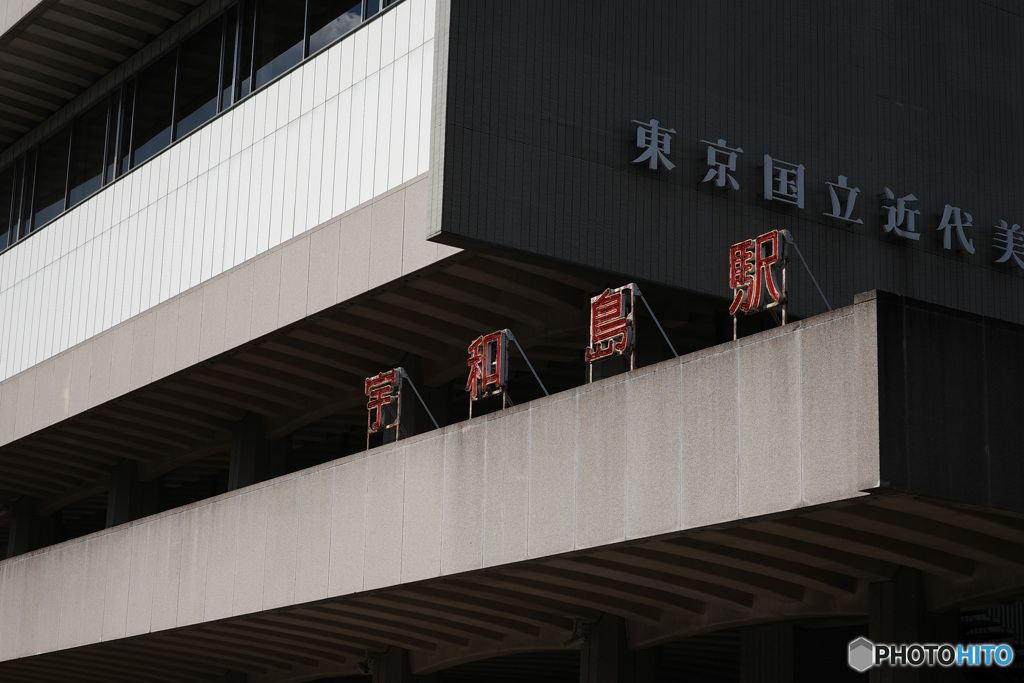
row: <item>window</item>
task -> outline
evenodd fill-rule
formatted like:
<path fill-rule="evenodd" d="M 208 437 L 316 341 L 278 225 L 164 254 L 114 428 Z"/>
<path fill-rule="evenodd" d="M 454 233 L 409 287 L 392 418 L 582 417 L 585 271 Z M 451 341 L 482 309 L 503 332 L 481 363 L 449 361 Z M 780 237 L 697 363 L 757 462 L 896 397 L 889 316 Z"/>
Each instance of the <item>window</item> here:
<path fill-rule="evenodd" d="M 244 98 L 252 92 L 252 63 L 253 53 L 255 0 L 243 1 L 241 8 L 241 16 L 239 26 L 238 74 L 239 82 L 238 99 Z"/>
<path fill-rule="evenodd" d="M 226 109 L 234 102 L 233 98 L 235 78 L 234 67 L 237 61 L 236 46 L 237 20 L 237 7 L 232 7 L 225 13 L 224 22 L 224 40 L 222 61 L 221 97 L 220 110 Z"/>
<path fill-rule="evenodd" d="M 176 58 L 176 52 L 171 52 L 141 73 L 136 80 L 134 114 L 133 119 L 131 145 L 132 154 L 131 167 L 139 166 L 171 143 L 171 114 L 173 107 Z"/>
<path fill-rule="evenodd" d="M 121 97 L 122 103 L 120 118 L 120 132 L 118 144 L 119 165 L 118 177 L 131 169 L 131 146 L 135 91 L 135 80 L 127 82 L 122 89 Z"/>
<path fill-rule="evenodd" d="M 69 177 L 68 206 L 73 206 L 101 188 L 104 168 L 104 149 L 106 140 L 108 107 L 105 101 L 93 107 L 75 120 L 72 131 L 71 144 L 71 156 Z"/>
<path fill-rule="evenodd" d="M 121 92 L 119 88 L 107 98 L 110 114 L 107 125 L 106 136 L 106 164 L 104 176 L 104 183 L 109 183 L 115 178 L 117 167 L 117 149 L 119 126 L 119 118 L 121 114 Z"/>
<path fill-rule="evenodd" d="M 65 209 L 65 192 L 67 187 L 69 150 L 71 127 L 66 127 L 39 146 L 37 153 L 35 182 L 32 207 L 33 211 L 30 230 L 34 230 L 53 219 Z"/>
<path fill-rule="evenodd" d="M 15 224 L 12 228 L 11 240 L 21 240 L 32 231 L 31 226 L 32 187 L 36 165 L 37 150 L 32 150 L 16 164 L 16 173 L 13 220 Z"/>
<path fill-rule="evenodd" d="M 15 224 L 13 213 L 16 205 L 14 200 L 15 182 L 15 168 L 11 166 L 0 174 L 0 250 L 4 249 L 14 241 L 13 229 Z"/>
<path fill-rule="evenodd" d="M 309 54 L 311 55 L 322 49 L 360 24 L 361 20 L 362 2 L 349 0 L 341 2 L 334 0 L 309 0 Z"/>
<path fill-rule="evenodd" d="M 218 112 L 218 102 L 223 26 L 223 21 L 215 21 L 181 43 L 177 77 L 175 128 L 175 139 L 183 137 L 213 117 Z"/>
<path fill-rule="evenodd" d="M 76 117 L 72 123 L 41 144 L 29 150 L 0 173 L 0 251 L 158 153 L 243 98 L 347 34 L 364 21 L 400 0 L 239 0 L 220 15 L 180 42 L 175 48 L 113 90 L 104 100 Z"/>
<path fill-rule="evenodd" d="M 255 54 L 255 78 L 254 89 L 264 85 L 300 62 L 303 55 L 304 33 L 304 11 L 296 11 L 298 3 L 293 0 L 262 0 L 259 4 L 257 12 Z"/>

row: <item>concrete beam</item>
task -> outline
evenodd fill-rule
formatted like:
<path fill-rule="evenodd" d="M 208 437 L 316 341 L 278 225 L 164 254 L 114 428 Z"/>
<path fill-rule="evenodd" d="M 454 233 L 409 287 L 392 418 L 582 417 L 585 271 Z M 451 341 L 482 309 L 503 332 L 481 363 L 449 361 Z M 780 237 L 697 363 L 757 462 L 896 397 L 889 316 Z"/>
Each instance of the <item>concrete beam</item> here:
<path fill-rule="evenodd" d="M 29 603 L 17 600 L 0 601 L 0 624 L 28 624 L 17 638 L 0 638 L 0 661 L 162 631 L 536 559 L 853 498 L 878 484 L 877 346 L 873 300 L 868 302 L 417 436 L 307 470 L 247 486 L 216 497 L 32 554 L 16 564 L 0 563 L 0 592 L 22 580 L 41 595 L 50 595 L 67 609 L 42 609 L 23 619 Z M 440 651 L 430 665 L 414 660 L 414 668 L 426 670 L 458 656 Z M 89 586 L 105 586 L 97 614 Z"/>

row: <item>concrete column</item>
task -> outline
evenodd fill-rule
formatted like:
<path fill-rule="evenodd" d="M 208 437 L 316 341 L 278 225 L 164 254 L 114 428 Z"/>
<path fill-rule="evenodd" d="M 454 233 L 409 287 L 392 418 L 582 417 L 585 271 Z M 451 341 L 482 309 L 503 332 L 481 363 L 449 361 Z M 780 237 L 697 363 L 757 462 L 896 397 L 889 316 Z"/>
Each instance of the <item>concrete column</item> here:
<path fill-rule="evenodd" d="M 581 683 L 657 683 L 659 649 L 641 650 L 631 650 L 628 645 L 626 619 L 605 613 L 590 629 L 585 642 L 581 647 L 580 676 Z"/>
<path fill-rule="evenodd" d="M 267 468 L 268 450 L 267 441 L 264 437 L 262 416 L 250 412 L 234 425 L 229 465 L 228 490 L 233 490 L 253 484 L 260 480 L 260 473 L 265 472 Z"/>
<path fill-rule="evenodd" d="M 6 556 L 10 558 L 28 552 L 37 546 L 39 531 L 39 519 L 35 512 L 36 504 L 34 498 L 22 497 L 11 506 L 11 518 L 9 530 L 9 537 Z"/>
<path fill-rule="evenodd" d="M 291 436 L 275 441 L 269 441 L 264 436 L 262 416 L 250 412 L 234 425 L 229 465 L 228 490 L 234 490 L 287 473 L 291 446 Z"/>
<path fill-rule="evenodd" d="M 894 644 L 925 643 L 960 643 L 959 614 L 955 612 L 946 614 L 934 614 L 927 611 L 923 573 L 918 570 L 901 567 L 891 581 L 870 583 L 870 596 L 869 639 L 876 643 Z M 945 669 L 941 667 L 877 667 L 870 670 L 870 683 L 936 683 L 959 680 L 959 670 L 955 668 Z"/>
<path fill-rule="evenodd" d="M 290 462 L 290 456 L 292 449 L 292 441 L 291 434 L 281 439 L 273 441 L 268 441 L 268 450 L 266 480 L 287 474 L 290 470 L 289 466 Z"/>
<path fill-rule="evenodd" d="M 112 469 L 108 494 L 106 528 L 129 522 L 158 511 L 162 481 L 143 482 L 139 479 L 137 462 L 131 460 L 123 459 Z"/>
<path fill-rule="evenodd" d="M 741 636 L 741 674 L 740 679 L 742 683 L 781 683 L 795 680 L 794 639 L 793 626 L 787 623 L 777 623 L 746 629 Z"/>
<path fill-rule="evenodd" d="M 61 531 L 59 517 L 55 515 L 43 517 L 37 513 L 38 505 L 36 499 L 29 497 L 22 497 L 11 505 L 11 517 L 6 555 L 9 558 L 50 545 L 60 540 Z"/>

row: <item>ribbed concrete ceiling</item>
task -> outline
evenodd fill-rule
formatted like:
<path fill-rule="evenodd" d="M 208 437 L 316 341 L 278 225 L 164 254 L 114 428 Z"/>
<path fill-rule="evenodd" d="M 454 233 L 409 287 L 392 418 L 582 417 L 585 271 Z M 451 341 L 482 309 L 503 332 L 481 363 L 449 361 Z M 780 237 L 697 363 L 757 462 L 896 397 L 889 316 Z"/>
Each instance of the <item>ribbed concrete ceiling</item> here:
<path fill-rule="evenodd" d="M 515 333 L 539 372 L 557 372 L 555 366 L 582 359 L 591 295 L 621 283 L 618 278 L 580 269 L 557 268 L 464 252 L 431 268 L 227 352 L 0 448 L 0 506 L 25 496 L 35 498 L 43 517 L 65 510 L 65 522 L 91 517 L 105 508 L 112 469 L 123 457 L 137 462 L 143 481 L 164 477 L 164 485 L 174 488 L 202 487 L 206 478 L 226 468 L 233 424 L 250 411 L 263 416 L 265 437 L 276 440 L 291 434 L 293 453 L 320 448 L 329 460 L 343 455 L 333 438 L 341 432 L 365 430 L 366 412 L 363 385 L 365 378 L 401 363 L 408 353 L 422 358 L 424 389 L 465 377 L 466 347 L 475 336 L 508 326 Z M 681 352 L 710 345 L 712 315 L 698 316 L 695 308 L 713 304 L 676 295 L 658 311 Z M 10 517 L 0 516 L 0 542 L 6 541 Z M 583 380 L 582 365 L 569 384 L 574 387 Z M 686 307 L 685 318 L 672 309 Z"/>
<path fill-rule="evenodd" d="M 719 629 L 787 618 L 848 617 L 865 619 L 870 609 L 869 582 L 890 580 L 901 565 L 922 571 L 930 610 L 941 612 L 983 605 L 1024 587 L 1024 516 L 902 495 L 875 495 L 748 522 L 530 562 L 309 604 L 0 663 L 0 679 L 8 682 L 221 680 L 227 671 L 246 672 L 250 683 L 311 680 L 326 676 L 357 674 L 357 662 L 393 646 L 409 649 L 414 672 L 427 673 L 468 661 L 514 652 L 565 650 L 579 647 L 578 634 L 604 613 L 626 618 L 632 646 L 643 648 Z"/>
<path fill-rule="evenodd" d="M 0 37 L 0 152 L 44 121 L 193 10 L 205 0 L 44 0 L 21 20 Z"/>

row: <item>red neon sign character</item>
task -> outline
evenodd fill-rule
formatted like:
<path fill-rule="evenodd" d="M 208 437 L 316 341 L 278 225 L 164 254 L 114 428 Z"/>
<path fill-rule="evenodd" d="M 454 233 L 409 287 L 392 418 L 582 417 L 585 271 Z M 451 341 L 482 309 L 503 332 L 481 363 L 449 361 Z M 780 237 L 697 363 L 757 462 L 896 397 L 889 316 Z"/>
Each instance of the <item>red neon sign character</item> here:
<path fill-rule="evenodd" d="M 729 254 L 729 276 L 730 288 L 734 290 L 734 298 L 729 309 L 730 316 L 739 312 L 747 313 L 761 309 L 764 302 L 764 289 L 770 295 L 772 302 L 763 307 L 769 308 L 780 303 L 785 294 L 779 290 L 774 281 L 771 267 L 781 259 L 782 238 L 779 231 L 775 230 L 761 235 L 755 239 L 748 239 L 731 246 Z"/>
<path fill-rule="evenodd" d="M 624 354 L 630 351 L 633 341 L 633 295 L 632 284 L 613 290 L 609 288 L 591 300 L 590 344 L 585 350 L 585 360 L 589 363 L 617 354 Z"/>
<path fill-rule="evenodd" d="M 398 401 L 400 397 L 401 374 L 396 368 L 365 379 L 365 393 L 367 399 L 368 420 L 367 424 L 368 434 L 376 433 L 381 429 L 384 418 L 384 407 L 395 402 L 399 408 Z M 396 412 L 394 423 L 383 426 L 384 430 L 398 425 L 400 412 Z"/>
<path fill-rule="evenodd" d="M 470 344 L 467 350 L 469 356 L 467 363 L 469 373 L 465 390 L 470 393 L 471 401 L 501 393 L 505 390 L 507 376 L 506 361 L 508 330 L 500 330 L 479 337 Z"/>

